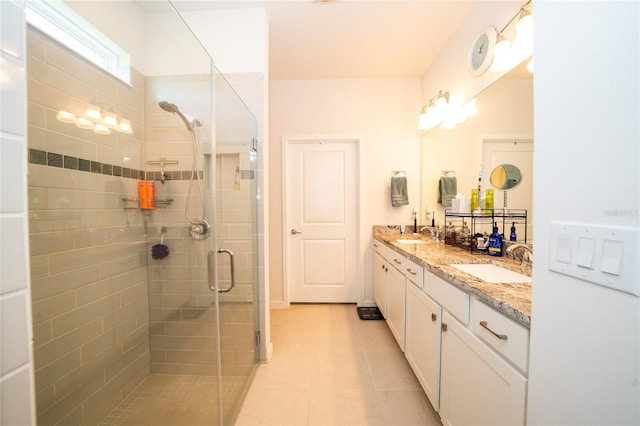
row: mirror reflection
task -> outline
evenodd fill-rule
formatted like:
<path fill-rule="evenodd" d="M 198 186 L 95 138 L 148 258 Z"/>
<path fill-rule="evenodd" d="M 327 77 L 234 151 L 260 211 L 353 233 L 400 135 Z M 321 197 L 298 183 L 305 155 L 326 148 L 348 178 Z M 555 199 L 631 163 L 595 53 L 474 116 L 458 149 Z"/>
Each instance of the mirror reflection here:
<path fill-rule="evenodd" d="M 490 181 L 491 172 L 500 165 L 509 164 L 516 166 L 520 171 L 522 182 L 509 193 L 509 207 L 516 209 L 527 209 L 529 218 L 533 217 L 531 182 L 533 181 L 533 75 L 526 71 L 526 60 L 475 97 L 478 114 L 449 131 L 437 126 L 421 136 L 421 163 L 422 183 L 421 187 L 422 221 L 431 223 L 431 213 L 427 216 L 426 211 L 435 212 L 435 225 L 444 225 L 444 217 L 445 207 L 438 203 L 438 183 L 443 170 L 454 171 L 457 178 L 457 191 L 467 199 L 471 199 L 471 190 L 478 188 L 479 180 L 481 187 L 480 194 L 484 194 L 486 190 L 495 188 Z M 503 191 L 496 191 L 494 205 L 503 206 Z M 527 234 L 532 235 L 532 226 L 529 220 Z"/>
<path fill-rule="evenodd" d="M 490 182 L 496 189 L 505 190 L 509 190 L 518 186 L 522 179 L 522 175 L 518 167 L 511 164 L 502 164 L 502 165 L 495 167 L 490 176 Z"/>

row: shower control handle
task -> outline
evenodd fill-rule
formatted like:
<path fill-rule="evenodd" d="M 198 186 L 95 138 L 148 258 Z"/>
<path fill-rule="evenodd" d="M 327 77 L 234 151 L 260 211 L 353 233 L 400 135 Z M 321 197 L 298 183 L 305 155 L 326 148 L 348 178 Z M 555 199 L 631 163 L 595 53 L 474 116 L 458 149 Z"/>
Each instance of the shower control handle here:
<path fill-rule="evenodd" d="M 209 289 L 214 292 L 217 291 L 220 293 L 225 293 L 231 291 L 235 286 L 234 263 L 234 254 L 231 250 L 219 248 L 216 253 L 227 253 L 230 257 L 230 264 L 231 282 L 230 286 L 226 288 L 216 289 L 215 283 L 212 272 L 213 268 L 213 258 L 214 252 L 209 250 L 207 257 L 207 263 L 208 277 Z"/>
<path fill-rule="evenodd" d="M 230 273 L 231 283 L 229 287 L 225 288 L 219 288 L 218 291 L 220 293 L 225 293 L 231 291 L 235 286 L 234 263 L 234 254 L 231 250 L 227 249 L 219 248 L 217 250 L 218 253 L 225 253 L 229 255 L 230 259 Z"/>

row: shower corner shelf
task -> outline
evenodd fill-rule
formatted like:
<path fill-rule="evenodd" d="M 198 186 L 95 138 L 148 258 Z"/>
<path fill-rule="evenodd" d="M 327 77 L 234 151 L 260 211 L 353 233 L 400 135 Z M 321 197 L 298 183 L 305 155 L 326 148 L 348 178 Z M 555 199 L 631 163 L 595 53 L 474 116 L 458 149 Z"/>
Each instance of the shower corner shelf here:
<path fill-rule="evenodd" d="M 130 198 L 123 198 L 121 199 L 125 204 L 125 209 L 135 209 L 140 207 L 138 205 L 134 206 L 127 204 L 130 203 L 134 203 L 139 204 L 141 199 L 137 198 L 134 199 Z M 153 200 L 154 206 L 168 206 L 172 204 L 174 200 L 175 199 L 167 198 L 162 198 L 160 199 L 155 199 Z"/>

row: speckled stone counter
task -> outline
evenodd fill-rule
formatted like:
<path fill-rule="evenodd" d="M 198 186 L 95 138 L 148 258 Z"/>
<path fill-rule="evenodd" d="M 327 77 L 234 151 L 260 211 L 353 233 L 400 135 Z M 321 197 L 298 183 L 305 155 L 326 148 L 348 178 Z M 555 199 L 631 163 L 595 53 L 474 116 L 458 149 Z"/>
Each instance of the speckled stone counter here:
<path fill-rule="evenodd" d="M 531 266 L 521 266 L 521 262 L 503 257 L 495 257 L 448 245 L 442 241 L 438 242 L 433 241 L 431 237 L 419 234 L 412 234 L 400 235 L 398 227 L 390 226 L 373 226 L 373 238 L 420 265 L 429 271 L 468 293 L 475 295 L 486 303 L 527 327 L 530 327 L 531 315 L 531 283 L 489 283 L 475 277 L 450 266 L 451 264 L 472 263 L 492 263 L 522 274 L 531 276 Z M 426 244 L 399 244 L 394 241 L 401 238 L 408 239 L 422 239 Z"/>

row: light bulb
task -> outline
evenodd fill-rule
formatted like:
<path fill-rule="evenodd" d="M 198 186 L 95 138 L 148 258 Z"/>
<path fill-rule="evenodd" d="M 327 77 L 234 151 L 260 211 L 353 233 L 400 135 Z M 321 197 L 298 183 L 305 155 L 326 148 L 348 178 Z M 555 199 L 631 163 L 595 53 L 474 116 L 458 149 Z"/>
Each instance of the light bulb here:
<path fill-rule="evenodd" d="M 129 134 L 133 133 L 130 120 L 126 119 L 122 119 L 119 124 L 117 130 L 122 133 Z"/>
<path fill-rule="evenodd" d="M 118 120 L 116 115 L 112 112 L 106 112 L 103 117 L 103 123 L 108 126 L 113 127 L 117 127 L 118 125 Z"/>
<path fill-rule="evenodd" d="M 494 58 L 490 68 L 492 72 L 500 72 L 504 71 L 509 68 L 509 66 L 511 63 L 511 45 L 510 41 L 502 36 L 499 36 L 496 44 L 494 48 Z"/>
<path fill-rule="evenodd" d="M 94 128 L 94 124 L 92 121 L 85 117 L 79 117 L 76 123 L 76 126 L 83 129 L 92 129 Z"/>
<path fill-rule="evenodd" d="M 94 128 L 93 131 L 98 134 L 110 134 L 111 132 L 111 130 L 109 128 L 102 124 L 98 123 L 96 123 Z"/>
<path fill-rule="evenodd" d="M 86 117 L 97 121 L 101 120 L 101 108 L 93 104 L 90 104 L 85 113 Z"/>
<path fill-rule="evenodd" d="M 61 110 L 57 113 L 56 119 L 61 122 L 66 123 L 76 123 L 77 119 L 77 117 L 73 114 L 67 111 Z"/>
<path fill-rule="evenodd" d="M 477 105 L 475 99 L 471 99 L 467 104 L 465 104 L 463 108 L 467 117 L 474 116 L 478 113 L 478 110 Z"/>

